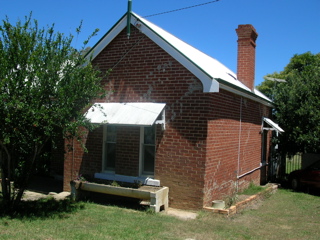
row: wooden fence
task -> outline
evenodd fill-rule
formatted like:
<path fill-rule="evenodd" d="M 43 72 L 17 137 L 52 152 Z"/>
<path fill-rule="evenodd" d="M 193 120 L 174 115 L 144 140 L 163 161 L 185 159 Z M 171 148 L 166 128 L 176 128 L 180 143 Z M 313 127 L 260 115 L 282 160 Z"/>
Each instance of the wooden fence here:
<path fill-rule="evenodd" d="M 298 170 L 302 168 L 302 153 L 297 153 L 296 155 L 289 157 L 288 156 L 286 157 L 285 168 L 285 174 L 289 174 L 293 171 Z"/>

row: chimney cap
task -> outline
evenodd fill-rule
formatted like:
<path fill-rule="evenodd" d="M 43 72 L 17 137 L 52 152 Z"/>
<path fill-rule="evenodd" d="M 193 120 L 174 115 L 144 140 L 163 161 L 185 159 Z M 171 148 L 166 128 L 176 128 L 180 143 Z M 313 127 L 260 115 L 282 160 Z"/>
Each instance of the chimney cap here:
<path fill-rule="evenodd" d="M 258 35 L 255 28 L 250 24 L 240 24 L 236 30 L 238 36 L 238 40 L 245 39 L 251 38 L 250 39 L 254 42 L 255 42 L 258 36 Z"/>

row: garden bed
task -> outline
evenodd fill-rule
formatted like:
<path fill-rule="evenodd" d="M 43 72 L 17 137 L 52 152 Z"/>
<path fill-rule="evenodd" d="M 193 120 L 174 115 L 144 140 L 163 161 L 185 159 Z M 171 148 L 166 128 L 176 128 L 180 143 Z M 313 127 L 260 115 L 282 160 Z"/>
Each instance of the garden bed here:
<path fill-rule="evenodd" d="M 264 190 L 256 194 L 252 195 L 238 195 L 241 196 L 235 204 L 228 208 L 224 209 L 216 209 L 212 207 L 204 207 L 204 210 L 207 211 L 211 212 L 225 215 L 230 216 L 240 212 L 241 211 L 251 206 L 257 202 L 257 201 L 262 200 L 271 194 L 272 194 L 277 190 L 278 186 L 279 185 L 273 184 L 269 184 Z"/>

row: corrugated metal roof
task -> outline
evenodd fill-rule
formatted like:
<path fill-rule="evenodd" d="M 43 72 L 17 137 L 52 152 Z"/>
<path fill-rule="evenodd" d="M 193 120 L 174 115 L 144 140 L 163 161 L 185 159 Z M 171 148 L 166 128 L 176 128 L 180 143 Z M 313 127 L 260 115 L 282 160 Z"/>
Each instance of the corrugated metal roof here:
<path fill-rule="evenodd" d="M 270 119 L 268 118 L 266 118 L 262 119 L 274 129 L 278 132 L 284 132 L 284 131 L 278 124 L 274 122 Z"/>
<path fill-rule="evenodd" d="M 222 79 L 240 87 L 248 89 L 247 87 L 238 80 L 236 80 L 237 76 L 236 74 L 220 62 L 214 58 L 213 58 L 206 54 L 183 41 L 170 33 L 166 31 L 154 24 L 134 13 L 131 14 L 146 25 L 150 28 L 163 39 L 191 61 L 199 68 L 207 74 L 211 76 L 212 80 L 217 79 Z"/>
<path fill-rule="evenodd" d="M 148 102 L 146 103 L 138 102 L 140 103 L 135 102 L 135 103 L 130 102 L 128 103 L 96 103 L 88 110 L 86 114 L 86 118 L 90 119 L 92 123 L 104 123 L 122 125 L 129 125 L 152 126 L 158 117 L 164 109 L 166 103 L 152 103 Z"/>

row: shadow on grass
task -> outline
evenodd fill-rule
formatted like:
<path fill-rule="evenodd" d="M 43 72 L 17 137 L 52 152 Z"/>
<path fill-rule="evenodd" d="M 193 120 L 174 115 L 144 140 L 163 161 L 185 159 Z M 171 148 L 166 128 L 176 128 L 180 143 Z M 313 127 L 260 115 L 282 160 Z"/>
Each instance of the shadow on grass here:
<path fill-rule="evenodd" d="M 82 195 L 81 199 L 82 201 L 86 201 L 106 206 L 114 206 L 122 208 L 135 210 L 142 211 L 149 209 L 149 205 L 142 205 L 140 204 L 141 200 L 139 199 L 132 198 L 106 194 L 104 193 L 90 192 L 82 191 Z"/>
<path fill-rule="evenodd" d="M 306 187 L 301 187 L 301 189 L 297 190 L 297 192 L 301 192 L 307 194 L 320 197 L 320 190 L 319 188 L 315 188 L 304 186 Z M 294 191 L 293 189 L 292 191 Z"/>
<path fill-rule="evenodd" d="M 60 200 L 58 201 L 52 198 L 44 198 L 46 199 L 41 199 L 33 201 L 23 201 L 14 209 L 9 211 L 4 209 L 0 198 L 0 217 L 7 217 L 19 219 L 23 219 L 27 218 L 31 219 L 40 218 L 54 218 L 52 217 L 64 218 L 68 217 L 68 214 L 79 210 L 84 208 L 86 204 L 79 202 L 75 202 L 69 199 Z"/>
<path fill-rule="evenodd" d="M 290 190 L 294 192 L 299 192 L 311 195 L 320 197 L 320 188 L 317 188 L 309 186 L 302 186 L 297 190 L 296 191 L 292 189 L 288 180 L 284 180 L 278 183 L 280 183 L 280 188 Z"/>

